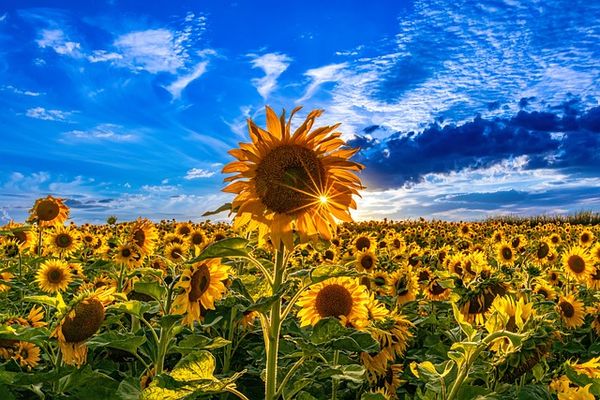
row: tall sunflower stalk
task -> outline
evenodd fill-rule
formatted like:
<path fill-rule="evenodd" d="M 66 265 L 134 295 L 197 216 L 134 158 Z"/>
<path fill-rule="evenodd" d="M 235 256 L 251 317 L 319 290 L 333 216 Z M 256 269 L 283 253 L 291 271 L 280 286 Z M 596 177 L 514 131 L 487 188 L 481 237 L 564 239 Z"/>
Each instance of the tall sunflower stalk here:
<path fill-rule="evenodd" d="M 295 244 L 319 237 L 326 240 L 332 239 L 336 229 L 336 219 L 348 222 L 353 221 L 348 209 L 357 207 L 353 197 L 363 187 L 360 179 L 354 174 L 364 166 L 349 160 L 359 149 L 347 148 L 338 131 L 339 124 L 312 129 L 315 119 L 322 114 L 323 110 L 312 110 L 303 122 L 292 134 L 291 119 L 302 107 L 295 107 L 286 123 L 285 111 L 278 117 L 270 107 L 266 107 L 266 130 L 259 127 L 249 118 L 248 127 L 251 143 L 240 143 L 240 147 L 228 152 L 237 159 L 225 166 L 222 172 L 235 174 L 224 179 L 230 184 L 222 190 L 236 195 L 231 207 L 235 213 L 234 228 L 257 232 L 259 246 L 270 242 L 275 250 L 275 260 L 272 273 L 263 264 L 259 267 L 272 288 L 272 295 L 279 295 L 286 282 L 286 254 L 294 248 Z M 290 310 L 289 306 L 282 310 L 282 300 L 279 296 L 273 303 L 268 313 L 261 314 L 260 318 L 266 352 L 265 399 L 275 400 L 283 390 L 277 386 L 277 364 L 281 325 Z"/>

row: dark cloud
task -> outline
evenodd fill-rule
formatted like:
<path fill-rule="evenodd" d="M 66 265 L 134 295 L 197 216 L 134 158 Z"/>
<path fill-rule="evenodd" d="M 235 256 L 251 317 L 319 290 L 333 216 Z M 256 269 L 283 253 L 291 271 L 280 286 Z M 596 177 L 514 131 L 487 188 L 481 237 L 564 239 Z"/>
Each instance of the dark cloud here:
<path fill-rule="evenodd" d="M 445 173 L 470 168 L 487 167 L 503 160 L 525 155 L 529 157 L 528 168 L 570 168 L 580 172 L 600 172 L 600 106 L 580 113 L 575 103 L 564 105 L 555 111 L 519 111 L 514 117 L 487 119 L 477 116 L 471 121 L 460 125 L 447 125 L 433 124 L 421 133 L 409 132 L 397 132 L 382 140 L 359 136 L 348 142 L 352 146 L 361 148 L 356 160 L 366 165 L 365 179 L 371 188 L 390 188 L 409 183 L 419 182 L 426 173 Z"/>

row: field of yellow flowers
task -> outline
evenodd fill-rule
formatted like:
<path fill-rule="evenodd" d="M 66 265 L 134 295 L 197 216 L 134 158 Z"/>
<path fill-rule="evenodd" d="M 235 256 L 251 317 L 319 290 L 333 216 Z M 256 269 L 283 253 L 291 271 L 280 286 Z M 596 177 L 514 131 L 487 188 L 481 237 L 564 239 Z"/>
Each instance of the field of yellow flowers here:
<path fill-rule="evenodd" d="M 122 223 L 111 217 L 102 225 L 69 223 L 69 209 L 59 197 L 48 196 L 36 201 L 25 224 L 11 222 L 0 230 L 0 400 L 13 399 L 341 399 L 383 400 L 388 399 L 593 399 L 600 394 L 600 225 L 567 219 L 511 219 L 466 223 L 417 220 L 350 223 L 348 209 L 355 207 L 353 197 L 362 187 L 356 173 L 363 167 L 349 160 L 356 150 L 345 148 L 335 126 L 311 129 L 320 112 L 314 110 L 296 131 L 267 107 L 267 130 L 248 122 L 251 141 L 230 152 L 237 159 L 223 169 L 232 174 L 224 191 L 236 194 L 233 203 L 222 208 L 234 214 L 233 223 L 152 222 L 144 218 Z"/>

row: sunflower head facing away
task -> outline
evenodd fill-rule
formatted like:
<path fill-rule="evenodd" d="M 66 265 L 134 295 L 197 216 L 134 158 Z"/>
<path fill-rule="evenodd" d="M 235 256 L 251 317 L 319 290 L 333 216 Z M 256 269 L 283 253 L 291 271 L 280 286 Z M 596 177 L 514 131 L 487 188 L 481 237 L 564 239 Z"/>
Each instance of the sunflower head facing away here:
<path fill-rule="evenodd" d="M 278 248 L 281 242 L 291 249 L 293 245 L 292 231 L 296 230 L 303 242 L 312 236 L 320 235 L 323 239 L 331 239 L 335 232 L 336 220 L 352 221 L 348 209 L 357 207 L 353 198 L 363 186 L 354 172 L 361 170 L 364 166 L 349 160 L 359 149 L 343 148 L 345 142 L 340 138 L 341 133 L 335 131 L 339 124 L 312 129 L 315 119 L 322 114 L 323 110 L 313 110 L 295 131 L 291 133 L 291 118 L 301 107 L 294 108 L 286 124 L 285 110 L 279 118 L 271 108 L 266 107 L 266 130 L 259 127 L 249 118 L 248 127 L 252 143 L 240 143 L 240 148 L 228 152 L 237 159 L 223 168 L 223 173 L 236 173 L 224 180 L 232 183 L 222 190 L 236 195 L 231 207 L 237 212 L 233 227 L 245 227 L 249 230 L 258 229 L 260 242 L 265 241 L 268 233 L 274 246 Z"/>
<path fill-rule="evenodd" d="M 28 222 L 36 222 L 40 226 L 51 226 L 55 224 L 63 224 L 69 216 L 69 208 L 64 204 L 62 199 L 53 197 L 49 195 L 45 198 L 41 198 L 37 200 L 32 208 L 29 212 L 30 214 Z"/>

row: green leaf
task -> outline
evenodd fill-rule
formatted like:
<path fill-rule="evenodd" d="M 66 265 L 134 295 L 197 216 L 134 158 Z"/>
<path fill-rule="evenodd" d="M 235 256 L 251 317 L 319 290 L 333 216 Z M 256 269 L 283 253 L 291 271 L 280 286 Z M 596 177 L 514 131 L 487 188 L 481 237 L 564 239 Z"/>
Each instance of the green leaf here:
<path fill-rule="evenodd" d="M 138 347 L 139 347 L 146 342 L 146 336 L 138 336 L 132 333 L 119 333 L 115 331 L 110 331 L 97 335 L 96 335 L 87 341 L 87 345 L 91 348 L 108 347 L 123 350 L 136 355 Z"/>
<path fill-rule="evenodd" d="M 208 211 L 202 214 L 202 216 L 211 216 L 226 211 L 231 211 L 232 209 L 232 203 L 225 203 L 215 210 L 211 211 Z"/>
<path fill-rule="evenodd" d="M 211 338 L 201 335 L 191 335 L 187 336 L 179 342 L 176 348 L 179 352 L 186 354 L 193 350 L 211 350 L 224 347 L 230 344 L 231 342 L 221 337 L 217 337 Z"/>
<path fill-rule="evenodd" d="M 38 346 L 46 344 L 50 335 L 50 331 L 46 328 L 34 328 L 18 326 L 14 328 L 9 326 L 2 325 L 0 328 L 0 339 L 16 340 L 21 341 L 30 342 L 38 345 Z"/>
<path fill-rule="evenodd" d="M 363 383 L 365 379 L 365 369 L 361 365 L 355 364 L 348 365 L 344 365 L 339 368 L 340 373 L 331 376 L 333 378 L 341 380 L 348 380 L 357 383 Z"/>
<path fill-rule="evenodd" d="M 170 315 L 166 315 L 161 317 L 160 321 L 160 325 L 162 328 L 169 329 L 182 319 L 183 319 L 183 315 L 171 314 Z"/>
<path fill-rule="evenodd" d="M 140 383 L 138 379 L 134 377 L 130 377 L 120 383 L 116 392 L 116 395 L 119 400 L 138 400 L 141 394 Z"/>
<path fill-rule="evenodd" d="M 199 256 L 188 261 L 187 263 L 190 264 L 207 259 L 227 257 L 240 257 L 244 258 L 248 256 L 248 240 L 239 237 L 237 238 L 227 238 L 211 244 L 206 247 Z"/>
<path fill-rule="evenodd" d="M 600 379 L 595 379 L 588 376 L 584 374 L 579 374 L 569 365 L 565 362 L 565 373 L 569 380 L 579 386 L 583 387 L 589 384 L 593 384 L 590 388 L 590 392 L 596 396 L 600 396 Z"/>
<path fill-rule="evenodd" d="M 166 293 L 166 289 L 157 282 L 134 282 L 134 291 L 143 294 L 147 295 L 159 301 L 163 298 Z"/>
<path fill-rule="evenodd" d="M 144 313 L 150 311 L 152 307 L 150 304 L 136 300 L 128 300 L 130 301 L 120 302 L 108 307 L 115 310 L 124 312 L 135 316 L 139 318 L 143 318 Z"/>
<path fill-rule="evenodd" d="M 330 342 L 334 339 L 344 336 L 344 334 L 348 332 L 348 329 L 341 325 L 341 324 L 337 319 L 333 318 L 325 318 L 320 321 L 314 326 L 311 338 L 312 343 L 317 344 L 321 344 Z"/>

